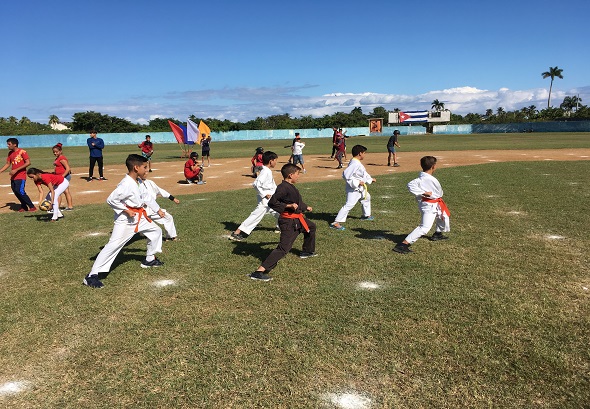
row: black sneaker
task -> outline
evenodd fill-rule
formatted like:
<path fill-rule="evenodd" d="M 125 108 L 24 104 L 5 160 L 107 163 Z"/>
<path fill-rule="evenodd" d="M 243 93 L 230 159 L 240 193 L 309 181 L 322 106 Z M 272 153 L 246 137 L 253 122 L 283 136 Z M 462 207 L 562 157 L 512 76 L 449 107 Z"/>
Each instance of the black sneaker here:
<path fill-rule="evenodd" d="M 299 257 L 302 259 L 304 259 L 317 256 L 317 253 L 313 252 L 301 252 Z"/>
<path fill-rule="evenodd" d="M 393 249 L 393 251 L 402 254 L 408 254 L 413 252 L 409 247 L 409 245 L 402 243 L 398 243 Z"/>
<path fill-rule="evenodd" d="M 240 233 L 238 234 L 237 234 L 234 232 L 232 232 L 230 236 L 230 239 L 236 241 L 242 241 L 247 238 L 246 237 Z"/>
<path fill-rule="evenodd" d="M 148 262 L 147 259 L 144 259 L 140 266 L 143 268 L 159 267 L 163 265 L 164 263 L 159 260 L 160 259 L 154 258 L 154 260 Z"/>
<path fill-rule="evenodd" d="M 106 178 L 101 176 L 99 179 L 101 181 L 106 181 L 107 179 Z"/>
<path fill-rule="evenodd" d="M 104 285 L 99 279 L 97 275 L 88 275 L 83 279 L 83 284 L 92 288 L 99 289 L 103 287 L 104 287 Z"/>
<path fill-rule="evenodd" d="M 442 234 L 442 232 L 436 232 L 431 236 L 430 240 L 432 241 L 436 241 L 448 239 L 449 237 Z"/>
<path fill-rule="evenodd" d="M 251 279 L 261 281 L 268 281 L 272 280 L 272 276 L 271 278 L 266 272 L 258 271 L 252 272 L 249 276 Z"/>

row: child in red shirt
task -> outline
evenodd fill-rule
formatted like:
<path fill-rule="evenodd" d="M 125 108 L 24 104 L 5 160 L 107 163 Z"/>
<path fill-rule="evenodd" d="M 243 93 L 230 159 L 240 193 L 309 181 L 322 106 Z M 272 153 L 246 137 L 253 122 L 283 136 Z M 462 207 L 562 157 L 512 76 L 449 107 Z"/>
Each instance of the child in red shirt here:
<path fill-rule="evenodd" d="M 195 183 L 199 185 L 207 183 L 203 181 L 203 173 L 202 166 L 198 162 L 198 153 L 192 152 L 190 155 L 190 159 L 185 163 L 184 168 L 184 175 L 188 184 Z"/>
<path fill-rule="evenodd" d="M 258 147 L 255 152 L 254 156 L 251 158 L 252 168 L 251 166 L 252 172 L 252 177 L 257 178 L 259 174 L 263 167 L 263 156 L 264 150 L 262 147 Z"/>
<path fill-rule="evenodd" d="M 50 221 L 54 222 L 64 217 L 59 208 L 59 196 L 69 187 L 69 181 L 65 179 L 62 175 L 58 175 L 53 173 L 47 173 L 35 168 L 30 168 L 27 172 L 27 176 L 33 179 L 39 191 L 39 203 L 43 202 L 43 190 L 41 184 L 45 185 L 50 189 L 45 199 L 52 202 L 53 210 L 53 215 Z"/>
<path fill-rule="evenodd" d="M 8 156 L 5 165 L 0 169 L 0 173 L 4 172 L 8 167 L 13 166 L 9 173 L 11 177 L 11 187 L 13 192 L 21 205 L 19 212 L 29 211 L 33 212 L 37 210 L 29 197 L 25 192 L 26 172 L 26 168 L 31 164 L 30 159 L 26 151 L 18 147 L 18 139 L 14 138 L 7 138 Z"/>
<path fill-rule="evenodd" d="M 68 159 L 63 155 L 62 148 L 63 144 L 59 143 L 52 147 L 53 154 L 56 158 L 53 164 L 55 168 L 54 173 L 58 175 L 62 175 L 68 182 L 71 180 L 71 169 L 69 165 Z M 68 206 L 64 209 L 68 211 L 73 210 L 72 197 L 70 193 L 69 187 L 66 188 L 64 193 L 66 198 L 67 205 Z"/>

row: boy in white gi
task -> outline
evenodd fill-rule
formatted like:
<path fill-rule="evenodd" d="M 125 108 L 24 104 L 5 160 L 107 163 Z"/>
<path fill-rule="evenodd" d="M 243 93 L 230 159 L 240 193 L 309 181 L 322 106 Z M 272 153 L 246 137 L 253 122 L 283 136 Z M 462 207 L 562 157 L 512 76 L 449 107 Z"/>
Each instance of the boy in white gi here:
<path fill-rule="evenodd" d="M 278 154 L 267 150 L 262 156 L 263 166 L 253 185 L 257 192 L 257 197 L 258 203 L 256 207 L 251 213 L 247 219 L 243 221 L 241 225 L 230 235 L 230 240 L 241 241 L 246 238 L 243 233 L 250 235 L 253 230 L 266 214 L 270 214 L 278 220 L 279 214 L 268 206 L 268 201 L 275 192 L 277 187 L 272 174 L 272 170 L 276 165 L 278 158 Z M 280 231 L 277 226 L 276 231 Z"/>
<path fill-rule="evenodd" d="M 164 240 L 175 241 L 177 240 L 177 232 L 172 215 L 167 212 L 166 209 L 161 209 L 165 214 L 163 218 L 159 216 L 159 214 L 148 207 L 146 210 L 150 219 L 164 227 L 165 235 Z M 177 204 L 179 203 L 179 200 L 157 185 L 151 180 L 143 180 L 145 186 L 151 198 L 154 200 L 159 196 L 167 198 Z"/>
<path fill-rule="evenodd" d="M 377 181 L 369 175 L 361 162 L 364 159 L 367 148 L 361 145 L 355 145 L 352 149 L 353 157 L 344 171 L 342 176 L 345 181 L 345 186 L 347 197 L 346 203 L 339 211 L 334 222 L 330 224 L 330 228 L 338 230 L 346 230 L 341 224 L 345 222 L 349 213 L 360 199 L 362 207 L 362 215 L 361 220 L 370 221 L 375 220 L 371 213 L 371 196 L 368 191 L 367 185 Z"/>
<path fill-rule="evenodd" d="M 398 253 L 405 254 L 412 252 L 409 246 L 418 240 L 422 235 L 427 235 L 436 219 L 436 232 L 429 238 L 433 241 L 448 239 L 449 238 L 442 233 L 450 231 L 450 212 L 442 198 L 443 194 L 443 190 L 439 182 L 433 175 L 436 168 L 437 159 L 432 156 L 426 156 L 421 158 L 420 163 L 423 170 L 419 175 L 419 177 L 409 182 L 407 186 L 410 192 L 415 195 L 422 218 L 421 224 L 406 237 L 403 242 L 396 245 L 393 250 Z"/>
<path fill-rule="evenodd" d="M 109 241 L 99 253 L 90 272 L 83 280 L 83 284 L 93 288 L 100 288 L 104 286 L 98 277 L 99 273 L 108 273 L 117 255 L 128 241 L 137 233 L 142 233 L 147 239 L 147 251 L 145 260 L 141 264 L 142 268 L 158 267 L 164 264 L 154 256 L 162 251 L 162 230 L 148 216 L 146 211 L 148 207 L 164 219 L 165 215 L 156 202 L 149 194 L 143 180 L 149 170 L 148 159 L 136 154 L 132 154 L 127 157 L 126 164 L 128 173 L 109 196 L 106 202 L 111 206 L 115 213 L 114 227 Z"/>

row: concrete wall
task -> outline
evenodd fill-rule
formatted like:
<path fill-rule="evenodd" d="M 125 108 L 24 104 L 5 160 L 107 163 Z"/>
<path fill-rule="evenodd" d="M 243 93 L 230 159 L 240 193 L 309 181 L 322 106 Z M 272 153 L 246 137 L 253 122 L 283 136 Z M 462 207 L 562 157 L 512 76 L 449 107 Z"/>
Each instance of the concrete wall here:
<path fill-rule="evenodd" d="M 433 134 L 505 133 L 540 132 L 590 132 L 590 121 L 573 121 L 571 122 L 535 122 L 504 124 L 450 125 L 433 125 Z M 299 132 L 303 138 L 330 138 L 333 132 L 331 128 L 323 129 L 281 130 L 253 130 L 226 132 L 213 132 L 211 135 L 214 142 L 249 140 L 293 139 L 295 132 Z M 30 135 L 16 136 L 21 147 L 51 147 L 60 142 L 65 146 L 86 146 L 87 134 L 60 134 L 58 135 Z M 369 133 L 369 127 L 346 128 L 346 135 L 351 136 L 363 135 L 378 136 L 390 136 L 397 128 L 401 135 L 421 135 L 426 134 L 426 128 L 420 125 L 408 126 L 385 126 L 382 133 Z M 124 145 L 137 144 L 145 140 L 145 133 L 105 133 L 98 136 L 104 140 L 106 145 Z M 171 131 L 150 133 L 153 143 L 177 143 Z M 6 135 L 4 142 L 10 137 Z"/>

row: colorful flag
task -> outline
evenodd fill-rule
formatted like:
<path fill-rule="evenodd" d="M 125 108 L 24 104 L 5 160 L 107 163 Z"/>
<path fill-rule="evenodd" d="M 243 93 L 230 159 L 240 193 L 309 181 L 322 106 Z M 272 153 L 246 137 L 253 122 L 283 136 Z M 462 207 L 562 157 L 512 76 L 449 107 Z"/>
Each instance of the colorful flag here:
<path fill-rule="evenodd" d="M 198 127 L 196 123 L 195 123 L 189 119 L 187 119 L 187 124 L 186 143 L 189 144 L 193 144 L 195 143 L 200 144 L 201 138 L 202 140 L 202 135 L 200 131 L 200 127 Z"/>
<path fill-rule="evenodd" d="M 400 123 L 405 122 L 427 122 L 428 120 L 428 111 L 408 111 L 404 112 L 399 112 L 399 121 Z"/>
<path fill-rule="evenodd" d="M 201 120 L 199 124 L 200 136 L 200 138 L 197 143 L 201 144 L 200 143 L 200 141 L 210 135 L 211 131 L 209 127 Z"/>
<path fill-rule="evenodd" d="M 175 138 L 179 144 L 184 144 L 185 140 L 186 128 L 180 126 L 173 122 L 169 120 L 168 121 L 170 126 L 175 137 Z"/>

